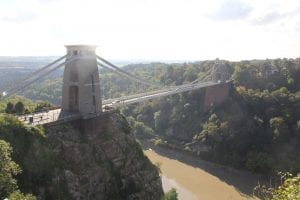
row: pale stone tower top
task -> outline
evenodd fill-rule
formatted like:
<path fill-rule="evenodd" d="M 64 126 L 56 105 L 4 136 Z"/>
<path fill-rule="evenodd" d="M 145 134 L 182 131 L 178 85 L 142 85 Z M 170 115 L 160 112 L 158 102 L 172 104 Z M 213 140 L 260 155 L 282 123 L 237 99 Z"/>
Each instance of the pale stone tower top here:
<path fill-rule="evenodd" d="M 84 45 L 81 44 L 77 45 L 66 45 L 64 46 L 68 49 L 66 50 L 93 50 L 95 51 L 97 47 L 96 45 Z"/>
<path fill-rule="evenodd" d="M 97 47 L 98 46 L 92 45 L 65 45 L 65 48 L 66 46 L 68 56 L 74 56 L 78 55 L 83 56 L 90 56 L 94 55 L 95 57 L 96 53 L 95 55 L 95 51 Z"/>

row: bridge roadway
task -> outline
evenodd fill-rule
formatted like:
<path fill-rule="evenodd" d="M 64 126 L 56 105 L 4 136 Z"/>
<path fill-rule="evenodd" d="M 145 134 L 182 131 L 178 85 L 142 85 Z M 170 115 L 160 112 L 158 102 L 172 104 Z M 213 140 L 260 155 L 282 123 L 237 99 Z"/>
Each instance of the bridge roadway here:
<path fill-rule="evenodd" d="M 219 84 L 223 84 L 224 83 L 208 81 L 203 83 L 195 84 L 186 84 L 178 86 L 170 86 L 163 89 L 158 90 L 154 91 L 141 93 L 107 100 L 103 100 L 103 112 L 108 111 L 112 109 L 112 108 L 116 108 L 135 103 L 137 103 L 152 99 L 166 96 L 170 95 L 198 89 Z M 45 124 L 53 122 L 60 122 L 69 121 L 81 118 L 88 119 L 99 115 L 99 113 L 91 113 L 90 115 L 82 116 L 78 114 L 70 113 L 62 113 L 60 108 L 56 109 L 50 110 L 37 113 L 18 116 L 18 119 L 28 125 L 34 125 Z M 231 81 L 229 79 L 226 83 Z"/>

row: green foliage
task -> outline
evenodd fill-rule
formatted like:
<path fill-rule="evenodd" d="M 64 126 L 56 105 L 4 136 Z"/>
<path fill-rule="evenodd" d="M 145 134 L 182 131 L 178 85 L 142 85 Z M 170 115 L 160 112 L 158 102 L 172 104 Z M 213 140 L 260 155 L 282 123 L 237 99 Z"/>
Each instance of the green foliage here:
<path fill-rule="evenodd" d="M 9 102 L 7 104 L 5 110 L 6 113 L 11 114 L 24 114 L 25 112 L 25 106 L 23 102 L 22 101 L 18 101 L 15 105 L 13 103 Z"/>
<path fill-rule="evenodd" d="M 47 101 L 41 101 L 37 102 L 37 104 L 34 110 L 36 112 L 38 112 L 49 109 L 49 108 L 54 107 Z"/>
<path fill-rule="evenodd" d="M 273 191 L 272 196 L 272 200 L 296 200 L 300 199 L 300 175 L 297 175 L 297 176 L 289 178 L 286 179 L 283 184 Z"/>
<path fill-rule="evenodd" d="M 220 106 L 207 109 L 203 105 L 205 90 L 198 90 L 153 100 L 139 105 L 132 105 L 122 109 L 134 131 L 137 127 L 137 137 L 143 135 L 144 139 L 151 139 L 156 144 L 163 144 L 174 145 L 178 148 L 187 149 L 213 161 L 247 169 L 257 172 L 270 173 L 277 169 L 285 169 L 288 165 L 290 170 L 295 170 L 298 162 L 296 158 L 296 149 L 287 155 L 281 154 L 287 161 L 278 163 L 278 159 L 283 160 L 276 155 L 280 148 L 285 152 L 284 146 L 293 141 L 295 136 L 299 136 L 300 125 L 296 125 L 300 118 L 300 96 L 298 84 L 296 65 L 293 60 L 273 60 L 259 61 L 255 60 L 230 63 L 233 67 L 235 86 L 232 90 L 229 99 Z M 170 65 L 158 64 L 129 66 L 124 68 L 134 73 L 147 77 L 152 80 L 158 80 L 162 83 L 172 85 L 188 82 L 202 76 L 214 64 L 210 60 L 199 63 L 171 64 Z M 134 94 L 140 91 L 132 86 L 128 85 Z M 295 148 L 299 144 L 295 143 L 291 148 Z M 141 134 L 147 132 L 150 137 Z M 116 78 L 115 84 L 119 86 Z M 288 164 L 289 159 L 293 164 Z M 205 151 L 199 152 L 199 148 Z M 156 74 L 155 70 L 161 72 Z M 124 91 L 119 90 L 119 94 Z"/>
<path fill-rule="evenodd" d="M 15 95 L 5 99 L 0 99 L 0 113 L 7 112 L 5 113 L 14 113 L 15 111 L 15 104 L 19 103 L 17 102 L 22 102 L 24 106 L 25 110 L 23 111 L 31 112 L 33 111 L 36 105 L 34 102 L 24 97 L 20 96 L 17 96 Z M 9 107 L 10 108 L 6 111 L 7 105 L 10 104 Z"/>
<path fill-rule="evenodd" d="M 15 108 L 15 112 L 18 114 L 24 114 L 25 110 L 25 106 L 24 106 L 23 102 L 20 101 L 16 103 Z"/>
<path fill-rule="evenodd" d="M 26 195 L 21 192 L 18 190 L 16 191 L 12 192 L 14 193 L 9 194 L 8 199 L 9 200 L 36 200 L 37 198 L 30 194 L 26 194 Z"/>
<path fill-rule="evenodd" d="M 15 118 L 11 116 L 6 115 L 2 115 L 0 118 L 0 138 L 10 143 L 13 149 L 12 157 L 14 161 L 18 163 L 22 169 L 23 173 L 18 176 L 18 182 L 19 188 L 23 191 L 31 191 L 33 187 L 41 186 L 45 186 L 49 181 L 54 169 L 54 166 L 61 165 L 62 161 L 59 162 L 57 157 L 49 148 L 42 127 L 28 127 L 26 126 Z"/>
<path fill-rule="evenodd" d="M 5 112 L 9 114 L 14 113 L 14 105 L 10 102 L 8 102 L 5 109 Z"/>
<path fill-rule="evenodd" d="M 236 84 L 239 85 L 245 86 L 246 88 L 275 90 L 281 87 L 286 87 L 290 90 L 295 91 L 300 89 L 300 84 L 295 80 L 299 79 L 299 69 L 296 68 L 297 64 L 296 64 L 295 60 L 279 59 L 274 60 L 255 61 L 243 61 L 235 64 L 235 69 L 233 74 L 233 78 Z"/>
<path fill-rule="evenodd" d="M 155 144 L 162 144 L 166 142 L 170 145 L 174 144 L 177 148 L 188 149 L 212 161 L 248 169 L 255 172 L 270 173 L 277 169 L 282 169 L 297 170 L 297 165 L 300 161 L 295 157 L 297 150 L 291 151 L 296 153 L 282 153 L 278 157 L 281 147 L 283 152 L 287 151 L 283 148 L 291 142 L 295 141 L 293 137 L 298 136 L 299 128 L 298 122 L 300 118 L 300 97 L 298 80 L 296 66 L 293 60 L 278 59 L 274 60 L 259 61 L 255 60 L 232 63 L 235 86 L 231 92 L 230 98 L 220 106 L 208 109 L 203 107 L 204 91 L 202 90 L 183 93 L 160 99 L 156 99 L 138 106 L 132 105 L 126 108 L 126 117 L 130 116 L 131 121 L 137 121 L 142 123 L 153 130 Z M 161 71 L 160 82 L 166 84 L 175 85 L 195 79 L 195 74 L 200 77 L 212 66 L 212 62 L 193 63 L 188 63 L 181 66 L 172 64 L 167 66 Z M 139 69 L 127 67 L 136 73 L 140 70 L 151 71 L 151 67 Z M 299 143 L 295 143 L 290 149 L 296 148 Z M 285 162 L 278 162 L 282 159 L 281 155 L 285 158 Z M 198 149 L 204 149 L 200 154 Z M 150 77 L 155 80 L 156 76 Z M 293 164 L 289 164 L 289 159 Z"/>
<path fill-rule="evenodd" d="M 5 140 L 0 140 L 0 199 L 7 197 L 7 195 L 17 189 L 17 182 L 15 178 L 14 177 L 21 172 L 21 170 L 19 166 L 11 159 L 12 149 L 8 142 L 3 141 Z"/>
<path fill-rule="evenodd" d="M 156 146 L 161 145 L 166 143 L 160 138 L 156 138 L 154 139 L 153 140 L 153 144 Z"/>
<path fill-rule="evenodd" d="M 141 139 L 149 139 L 155 137 L 155 135 L 153 129 L 149 127 L 142 122 L 138 121 L 137 121 L 132 117 L 128 117 L 125 119 L 127 119 L 130 129 L 134 131 L 132 132 L 136 135 L 135 136 Z"/>
<path fill-rule="evenodd" d="M 236 84 L 240 85 L 244 85 L 250 87 L 252 87 L 253 83 L 251 83 L 251 80 L 253 80 L 252 74 L 249 66 L 245 64 L 241 64 L 236 66 L 233 75 L 233 80 L 234 80 Z M 248 66 L 249 70 L 246 70 Z"/>
<path fill-rule="evenodd" d="M 8 99 L 0 100 L 0 113 L 3 112 L 10 114 L 27 114 L 33 112 L 38 112 L 43 111 L 49 109 L 53 107 L 53 105 L 46 101 L 40 101 L 34 102 L 30 100 L 20 96 L 13 96 Z"/>
<path fill-rule="evenodd" d="M 154 137 L 154 133 L 152 129 L 144 124 L 143 122 L 135 122 L 134 131 L 135 135 L 137 135 L 141 138 L 150 138 Z"/>
<path fill-rule="evenodd" d="M 248 169 L 254 172 L 262 172 L 267 174 L 271 168 L 272 166 L 272 161 L 270 157 L 271 156 L 266 153 L 260 152 L 249 152 L 247 156 L 246 167 Z"/>
<path fill-rule="evenodd" d="M 232 71 L 235 85 L 231 91 L 230 98 L 221 105 L 208 108 L 204 107 L 205 90 L 196 90 L 149 101 L 141 104 L 131 105 L 121 110 L 126 117 L 132 129 L 138 137 L 146 139 L 161 138 L 161 141 L 182 149 L 186 148 L 206 158 L 216 162 L 249 169 L 260 172 L 273 171 L 278 168 L 291 170 L 296 172 L 300 162 L 297 156 L 300 140 L 294 137 L 299 137 L 300 123 L 300 67 L 296 60 L 290 59 L 280 59 L 270 60 L 256 60 L 227 63 L 227 67 Z M 122 67 L 123 69 L 147 80 L 165 85 L 172 86 L 190 82 L 204 75 L 213 65 L 215 61 L 200 61 L 202 62 L 163 64 L 165 63 L 134 64 Z M 111 98 L 159 89 L 158 87 L 143 86 L 104 69 L 101 73 L 101 83 L 103 98 Z M 62 78 L 52 77 L 32 87 L 29 92 L 24 91 L 25 95 L 35 100 L 45 99 L 55 104 L 61 104 L 61 90 Z M 4 110 L 8 101 L 1 101 L 0 106 L 0 112 Z M 198 152 L 203 146 L 204 154 Z M 39 106 L 38 111 L 48 106 Z M 29 107 L 24 100 L 25 109 Z M 15 105 L 19 100 L 11 102 Z M 290 150 L 287 154 L 286 146 Z M 34 110 L 35 106 L 29 111 Z"/>
<path fill-rule="evenodd" d="M 284 121 L 282 117 L 275 117 L 270 119 L 270 126 L 273 130 L 273 139 L 276 140 L 280 139 L 281 138 L 287 138 L 286 133 L 287 135 L 289 131 L 287 126 Z"/>
<path fill-rule="evenodd" d="M 48 77 L 47 77 L 38 84 L 33 84 L 28 87 L 23 93 L 22 91 L 22 95 L 31 99 L 35 101 L 45 101 L 50 102 L 55 105 L 60 105 L 61 103 L 62 89 L 62 77 L 52 76 Z"/>
<path fill-rule="evenodd" d="M 177 194 L 176 189 L 172 188 L 171 190 L 166 193 L 165 192 L 164 199 L 162 200 L 178 200 L 178 192 Z"/>
<path fill-rule="evenodd" d="M 296 200 L 300 199 L 300 175 L 294 176 L 294 177 L 288 172 L 282 173 L 284 172 L 279 172 L 278 175 L 280 176 L 281 184 L 279 187 L 275 187 L 269 186 L 271 187 L 267 187 L 264 185 L 259 185 L 254 188 L 254 191 L 257 196 L 264 200 Z"/>

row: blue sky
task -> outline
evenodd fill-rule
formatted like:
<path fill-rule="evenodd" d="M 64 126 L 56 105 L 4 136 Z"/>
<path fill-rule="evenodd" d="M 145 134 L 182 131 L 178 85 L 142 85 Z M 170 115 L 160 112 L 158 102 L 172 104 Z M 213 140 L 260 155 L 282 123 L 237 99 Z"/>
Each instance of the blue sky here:
<path fill-rule="evenodd" d="M 98 54 L 109 59 L 186 60 L 201 60 L 218 58 L 232 60 L 290 57 L 300 57 L 300 0 L 213 0 L 207 1 L 199 0 L 83 0 L 0 0 L 0 56 L 42 56 L 63 55 L 65 51 L 64 44 L 93 44 L 98 45 Z"/>

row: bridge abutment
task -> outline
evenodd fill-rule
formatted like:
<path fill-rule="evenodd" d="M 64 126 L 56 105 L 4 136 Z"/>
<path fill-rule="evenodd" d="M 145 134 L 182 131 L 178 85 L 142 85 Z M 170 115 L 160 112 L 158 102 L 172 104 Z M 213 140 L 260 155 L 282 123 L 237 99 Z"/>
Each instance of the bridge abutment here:
<path fill-rule="evenodd" d="M 230 94 L 230 90 L 232 87 L 232 82 L 225 82 L 227 83 L 222 83 L 217 85 L 209 86 L 205 88 L 204 107 L 207 109 L 211 107 L 212 106 L 218 105 L 222 103 L 228 98 Z"/>

